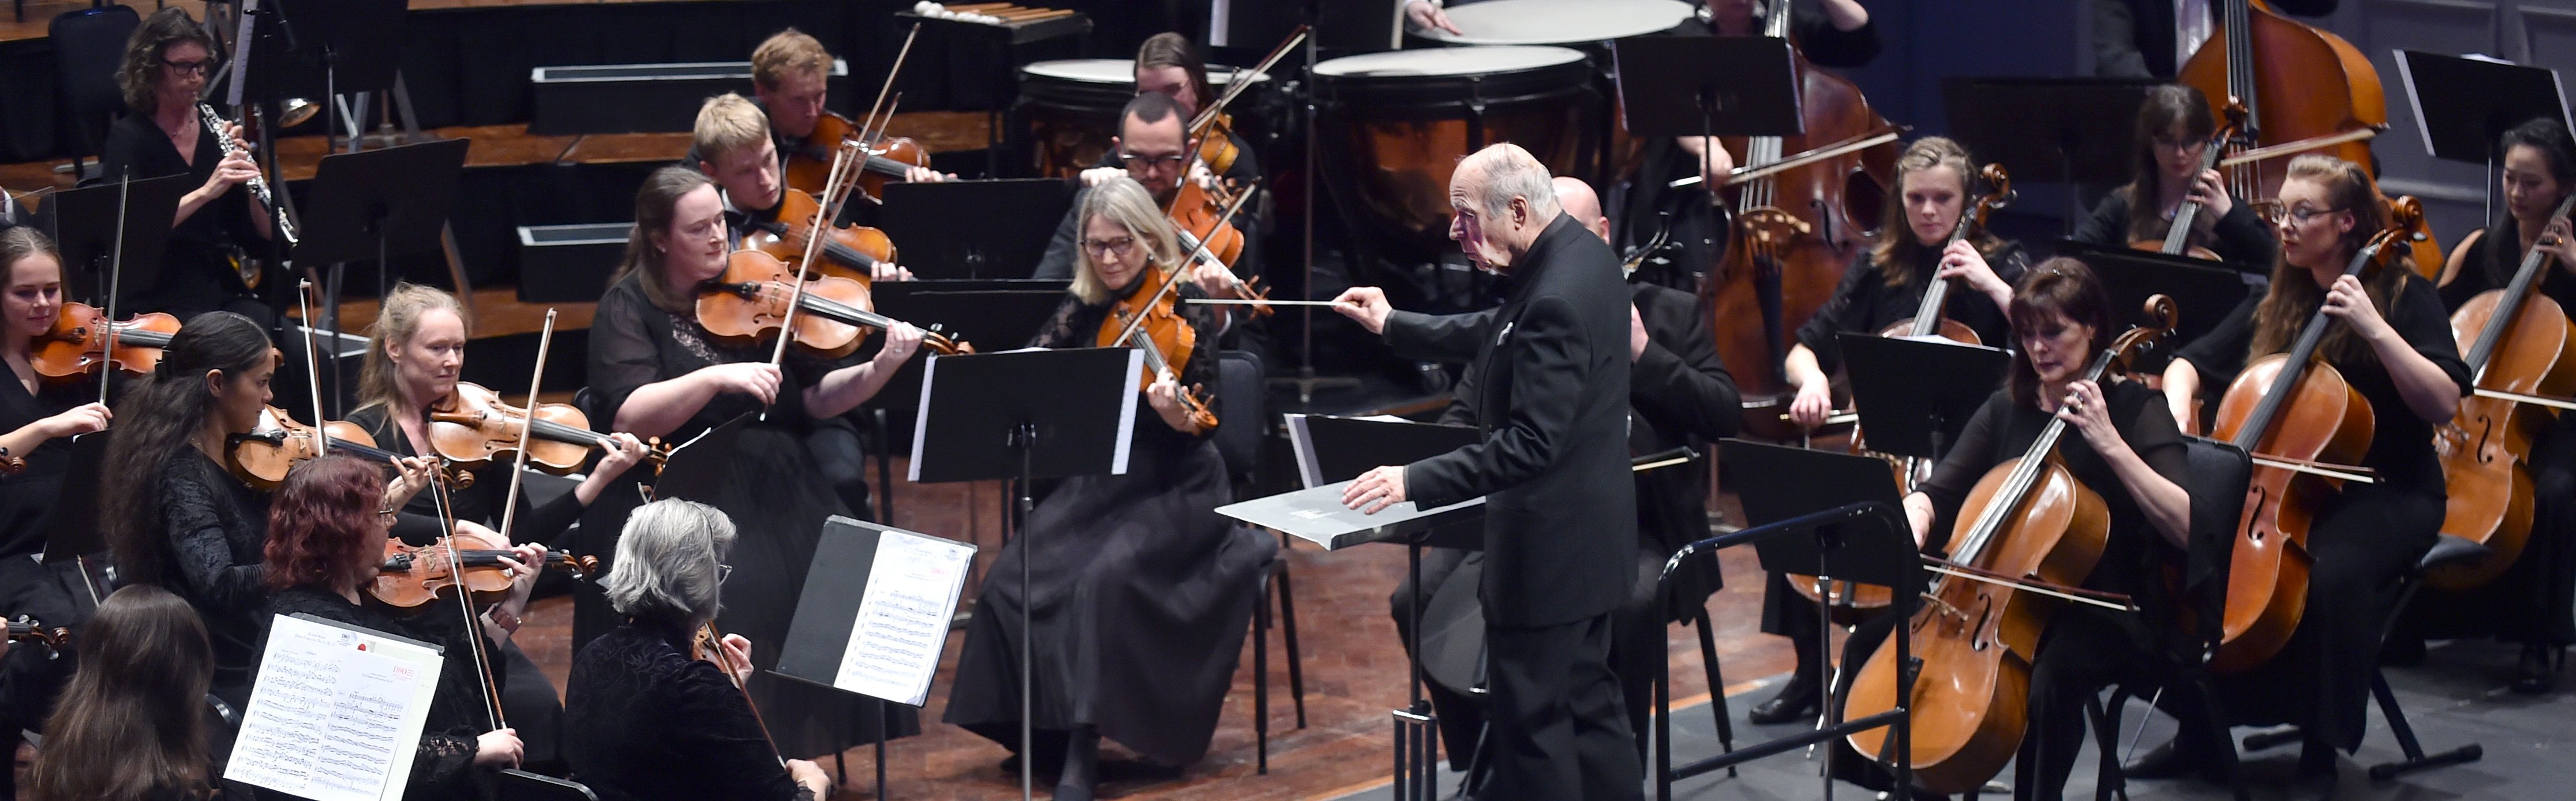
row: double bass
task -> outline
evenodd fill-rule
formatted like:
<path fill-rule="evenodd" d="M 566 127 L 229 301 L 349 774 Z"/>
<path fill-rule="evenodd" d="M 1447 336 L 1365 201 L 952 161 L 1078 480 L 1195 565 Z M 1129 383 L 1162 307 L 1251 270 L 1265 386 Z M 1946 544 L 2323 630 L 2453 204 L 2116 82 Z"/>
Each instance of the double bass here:
<path fill-rule="evenodd" d="M 2443 465 L 2449 494 L 2442 532 L 2487 545 L 2493 553 L 2474 563 L 2436 569 L 2425 578 L 2434 587 L 2454 591 L 2483 585 L 2508 569 L 2526 544 L 2533 522 L 2535 491 L 2526 463 L 2538 431 L 2552 419 L 2550 411 L 2530 403 L 2475 393 L 2463 399 L 2451 423 L 2436 432 L 2435 449 Z M 2564 357 L 2576 330 L 2557 301 L 2533 290 L 2544 279 L 2554 258 L 2536 247 L 2526 255 L 2508 286 L 2476 295 L 2451 316 L 2454 336 L 2462 346 L 2474 389 L 2525 395 L 2567 396 L 2576 389 L 2576 361 Z M 2556 207 L 2549 219 L 2565 219 L 2576 207 L 2576 193 Z"/>
<path fill-rule="evenodd" d="M 1996 465 L 1973 487 L 1956 517 L 1947 564 L 1957 565 L 1933 582 L 1926 601 L 1907 623 L 1920 672 L 1904 705 L 1913 712 L 1909 759 L 1918 785 L 1935 793 L 1952 794 L 1975 790 L 2012 760 L 2026 730 L 2031 662 L 2049 618 L 2066 596 L 2087 597 L 2065 591 L 2090 575 L 2106 547 L 2111 515 L 2102 496 L 2076 479 L 2059 460 L 2055 450 L 2070 424 L 2053 416 L 2023 456 Z M 1895 649 L 1882 647 L 1872 654 L 1855 675 L 1845 718 L 1860 718 L 1895 708 L 1901 686 Z M 2125 364 L 2141 345 L 2171 329 L 2174 311 L 2170 299 L 2157 295 L 2148 301 L 2149 316 L 2159 323 L 2126 331 L 2086 367 L 2085 380 L 2099 381 L 2113 366 Z M 1864 757 L 1878 760 L 1892 733 L 1883 727 L 1848 735 L 1849 744 Z M 2048 592 L 2034 592 L 2022 581 L 2033 578 Z"/>
<path fill-rule="evenodd" d="M 2211 437 L 2228 441 L 2255 457 L 2231 558 L 2220 644 L 2210 668 L 2220 672 L 2242 671 L 2264 663 L 2284 646 L 2304 613 L 2313 558 L 2306 541 L 2318 507 L 2339 492 L 2342 479 L 2304 465 L 2356 463 L 2368 450 L 2376 426 L 2370 402 L 2316 353 L 2332 319 L 2319 306 L 2287 353 L 2254 358 L 2230 383 L 2219 405 Z M 2350 259 L 2342 274 L 2358 276 L 2399 238 L 2403 223 L 2392 220 L 2390 229 L 2379 232 Z"/>
<path fill-rule="evenodd" d="M 1866 246 L 1874 230 L 1877 207 L 1893 179 L 1893 144 L 1846 152 L 1733 185 L 1732 214 L 1725 251 L 1705 282 L 1718 354 L 1736 373 L 1746 429 L 1772 439 L 1792 439 L 1799 433 L 1780 419 L 1793 394 L 1783 368 L 1793 331 L 1828 301 L 1852 252 Z M 1756 170 L 1783 160 L 1784 154 L 1810 152 L 1891 130 L 1851 82 L 1815 67 L 1793 51 L 1793 68 L 1799 79 L 1804 135 L 1722 141 L 1747 169 Z M 1774 2 L 1764 16 L 1763 36 L 1787 39 L 1791 3 Z"/>

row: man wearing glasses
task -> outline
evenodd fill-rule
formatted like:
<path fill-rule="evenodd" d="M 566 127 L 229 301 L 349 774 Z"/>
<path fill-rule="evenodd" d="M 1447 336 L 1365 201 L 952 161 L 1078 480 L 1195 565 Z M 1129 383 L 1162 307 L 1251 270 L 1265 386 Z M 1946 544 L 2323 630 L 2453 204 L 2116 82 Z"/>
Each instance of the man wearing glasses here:
<path fill-rule="evenodd" d="M 1189 153 L 1186 131 L 1187 117 L 1178 101 L 1158 92 L 1144 92 L 1132 99 L 1121 112 L 1119 134 L 1111 139 L 1111 156 L 1124 168 L 1124 174 L 1142 184 L 1159 206 L 1167 208 L 1184 180 L 1194 170 L 1202 169 Z M 1074 211 L 1081 207 L 1083 195 L 1078 193 L 1032 277 L 1043 279 L 1071 279 L 1078 256 L 1079 222 Z M 1258 274 L 1255 259 L 1259 241 L 1252 228 L 1254 214 L 1248 208 L 1230 222 L 1247 236 L 1243 257 L 1234 267 L 1239 274 Z M 1259 176 L 1250 159 L 1238 159 L 1223 178 L 1239 186 L 1249 186 Z M 1086 188 L 1098 182 L 1088 171 L 1083 178 Z"/>

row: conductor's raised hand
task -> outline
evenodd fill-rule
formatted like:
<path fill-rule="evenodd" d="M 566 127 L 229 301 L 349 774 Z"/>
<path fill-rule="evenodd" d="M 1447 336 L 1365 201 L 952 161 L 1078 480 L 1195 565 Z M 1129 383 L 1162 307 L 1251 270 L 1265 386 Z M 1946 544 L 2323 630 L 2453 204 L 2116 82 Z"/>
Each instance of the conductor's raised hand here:
<path fill-rule="evenodd" d="M 1343 501 L 1348 508 L 1362 511 L 1366 514 L 1374 514 L 1390 506 L 1408 500 L 1405 481 L 1405 466 L 1378 466 L 1363 474 L 1344 489 Z"/>
<path fill-rule="evenodd" d="M 1373 335 L 1382 333 L 1387 319 L 1393 310 L 1383 291 L 1375 287 L 1351 287 L 1331 301 L 1333 309 L 1356 321 Z"/>

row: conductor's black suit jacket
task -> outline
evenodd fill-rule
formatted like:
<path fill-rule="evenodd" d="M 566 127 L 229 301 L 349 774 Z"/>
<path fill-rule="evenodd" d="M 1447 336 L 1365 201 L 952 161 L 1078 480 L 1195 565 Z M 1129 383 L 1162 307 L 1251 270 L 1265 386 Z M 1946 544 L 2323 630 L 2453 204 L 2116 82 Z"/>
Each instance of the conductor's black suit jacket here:
<path fill-rule="evenodd" d="M 1383 336 L 1398 354 L 1423 360 L 1468 362 L 1480 377 L 1474 407 L 1483 442 L 1406 466 L 1407 498 L 1427 508 L 1484 496 L 1486 568 L 1480 595 L 1489 624 L 1516 627 L 1552 626 L 1609 613 L 1629 596 L 1635 577 L 1637 539 L 1634 483 L 1628 465 L 1628 294 L 1616 257 L 1605 242 L 1560 214 L 1509 271 L 1513 290 L 1501 306 L 1488 312 L 1439 317 L 1398 311 L 1388 319 Z"/>

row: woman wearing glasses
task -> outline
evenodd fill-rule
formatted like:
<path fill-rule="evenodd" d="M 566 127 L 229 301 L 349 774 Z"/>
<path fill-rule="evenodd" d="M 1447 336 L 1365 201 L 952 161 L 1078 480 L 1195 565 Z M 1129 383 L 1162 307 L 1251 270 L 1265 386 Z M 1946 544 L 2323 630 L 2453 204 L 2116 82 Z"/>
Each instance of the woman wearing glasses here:
<path fill-rule="evenodd" d="M 1126 474 L 1067 478 L 1028 515 L 1024 535 L 1011 540 L 989 570 L 968 629 L 945 719 L 1012 749 L 1020 745 L 1019 648 L 1033 660 L 1034 755 L 1016 755 L 1004 768 L 1016 773 L 1020 758 L 1035 758 L 1034 773 L 1057 775 L 1055 799 L 1091 799 L 1101 738 L 1114 740 L 1170 776 L 1204 756 L 1236 664 L 1256 595 L 1256 577 L 1274 555 L 1275 541 L 1231 525 L 1211 510 L 1232 500 L 1225 467 L 1208 434 L 1177 402 L 1183 388 L 1215 384 L 1214 358 L 1207 349 L 1220 323 L 1208 306 L 1180 304 L 1176 311 L 1198 332 L 1199 353 L 1142 391 L 1151 418 L 1140 415 L 1133 428 Z M 1148 271 L 1170 270 L 1181 256 L 1172 229 L 1141 184 L 1119 176 L 1091 189 L 1077 210 L 1082 222 L 1081 260 L 1068 297 L 1031 345 L 1048 348 L 1090 348 L 1117 301 L 1149 290 Z M 1204 285 L 1185 281 L 1173 290 L 1182 298 L 1206 297 Z M 1031 619 L 1025 642 L 1020 622 L 1023 608 Z"/>
<path fill-rule="evenodd" d="M 507 675 L 496 664 L 477 665 L 476 654 L 496 655 L 496 643 L 507 641 L 526 607 L 544 549 L 529 544 L 512 548 L 501 560 L 513 580 L 505 599 L 490 610 L 476 613 L 472 631 L 451 599 L 444 607 L 398 618 L 385 606 L 365 599 L 363 593 L 376 579 L 396 513 L 386 496 L 381 468 L 353 457 L 328 455 L 294 467 L 271 500 L 264 557 L 271 615 L 303 614 L 439 645 L 444 661 L 403 794 L 407 800 L 481 798 L 476 769 L 516 768 L 521 762 L 524 748 L 514 729 L 494 727 L 483 677 Z"/>
<path fill-rule="evenodd" d="M 236 124 L 218 132 L 206 128 L 197 105 L 200 93 L 218 65 L 207 31 L 179 7 L 155 11 L 134 31 L 116 76 L 129 112 L 112 124 L 100 152 L 101 180 L 111 182 L 186 174 L 191 187 L 178 205 L 157 283 L 149 287 L 125 286 L 138 311 L 165 311 L 185 320 L 205 311 L 234 311 L 272 328 L 278 315 L 252 292 L 239 265 L 250 255 L 265 255 L 265 242 L 272 235 L 270 218 L 254 195 L 239 186 L 261 175 Z M 233 140 L 234 152 L 226 154 L 218 137 Z"/>
<path fill-rule="evenodd" d="M 2163 390 L 2171 410 L 2187 431 L 2196 431 L 2194 405 L 2202 388 L 2221 388 L 2252 359 L 2287 351 L 2319 309 L 2331 320 L 2318 354 L 2370 402 L 2375 431 L 2360 465 L 2376 472 L 2376 483 L 2349 482 L 2318 511 L 2306 543 L 2313 560 L 2306 610 L 2285 650 L 2226 688 L 2241 723 L 2296 722 L 2303 727 L 2302 771 L 2323 771 L 2335 764 L 2332 750 L 2357 748 L 2366 724 L 2365 706 L 2382 625 L 2388 614 L 2390 584 L 2434 544 L 2445 513 L 2445 479 L 2432 447 L 2434 427 L 2451 419 L 2468 386 L 2468 370 L 2457 352 L 2437 290 L 2400 256 L 2366 267 L 2357 277 L 2341 275 L 2350 259 L 2387 221 L 2377 189 L 2357 164 L 2309 154 L 2292 160 L 2278 198 L 2286 211 L 2276 226 L 2282 247 L 2266 293 L 2241 305 L 2206 336 L 2182 349 L 2164 373 Z"/>

